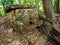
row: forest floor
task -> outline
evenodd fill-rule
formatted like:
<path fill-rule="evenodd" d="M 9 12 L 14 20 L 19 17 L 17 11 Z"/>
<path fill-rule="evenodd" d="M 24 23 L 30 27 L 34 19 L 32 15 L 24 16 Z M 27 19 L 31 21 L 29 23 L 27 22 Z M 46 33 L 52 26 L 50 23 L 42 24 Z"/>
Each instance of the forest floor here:
<path fill-rule="evenodd" d="M 19 31 L 15 30 L 14 29 L 12 25 L 10 24 L 9 20 L 6 20 L 4 23 L 4 20 L 2 24 L 1 22 L 0 25 L 0 45 L 54 45 L 48 41 L 47 40 L 47 36 L 39 32 L 37 28 L 36 30 L 36 26 L 38 25 L 42 25 L 43 21 L 42 20 L 38 20 L 33 24 L 29 25 L 28 23 L 26 30 Z M 1 17 L 0 22 L 2 21 L 2 19 Z M 59 17 L 59 21 L 60 19 L 60 17 L 58 16 L 56 17 Z M 60 35 L 59 37 L 59 42 L 60 40 Z M 60 25 L 60 23 L 58 23 L 59 25 Z M 58 20 L 56 21 L 58 22 Z"/>

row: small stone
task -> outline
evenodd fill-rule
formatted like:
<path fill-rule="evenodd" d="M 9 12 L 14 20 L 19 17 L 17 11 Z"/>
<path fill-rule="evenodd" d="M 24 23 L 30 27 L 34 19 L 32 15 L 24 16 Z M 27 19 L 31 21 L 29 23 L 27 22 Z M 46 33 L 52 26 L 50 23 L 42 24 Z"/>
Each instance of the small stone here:
<path fill-rule="evenodd" d="M 7 42 L 10 43 L 12 42 L 12 39 L 7 39 Z"/>
<path fill-rule="evenodd" d="M 8 30 L 8 33 L 12 33 L 13 32 L 13 28 L 12 28 Z"/>
<path fill-rule="evenodd" d="M 10 45 L 22 45 L 22 43 L 18 42 L 20 41 L 15 40 L 13 41 L 12 41 Z"/>

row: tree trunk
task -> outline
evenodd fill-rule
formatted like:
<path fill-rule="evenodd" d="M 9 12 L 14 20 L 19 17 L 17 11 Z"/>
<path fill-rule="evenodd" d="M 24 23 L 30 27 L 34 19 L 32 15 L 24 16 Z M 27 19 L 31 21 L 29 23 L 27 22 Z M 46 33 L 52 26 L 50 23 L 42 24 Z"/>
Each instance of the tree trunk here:
<path fill-rule="evenodd" d="M 46 16 L 46 20 L 47 19 L 51 21 L 53 21 L 53 19 L 55 19 L 54 13 L 52 5 L 52 1 L 50 0 L 42 0 L 43 4 L 44 10 Z"/>
<path fill-rule="evenodd" d="M 52 24 L 48 22 L 45 22 L 43 26 L 44 30 L 43 31 L 48 32 L 45 34 L 49 37 L 48 40 L 53 43 L 57 45 L 59 44 L 60 45 L 59 41 L 57 40 L 60 40 L 56 38 L 59 37 L 60 34 L 58 30 L 55 29 L 54 26 L 50 25 Z M 56 19 L 54 13 L 54 11 L 52 5 L 52 0 L 42 0 L 45 13 L 46 17 L 47 20 L 48 18 L 48 20 L 53 22 L 53 25 L 57 25 L 55 24 L 54 23 Z M 45 25 L 45 26 L 44 27 L 44 25 Z M 46 28 L 46 31 L 45 30 Z M 54 34 L 54 32 L 55 32 L 55 33 Z"/>

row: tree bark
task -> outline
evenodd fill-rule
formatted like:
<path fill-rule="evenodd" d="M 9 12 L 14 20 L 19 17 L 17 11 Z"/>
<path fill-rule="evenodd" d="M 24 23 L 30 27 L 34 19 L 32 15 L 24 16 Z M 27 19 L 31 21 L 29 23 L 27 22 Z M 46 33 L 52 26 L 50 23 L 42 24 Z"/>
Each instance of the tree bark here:
<path fill-rule="evenodd" d="M 52 21 L 53 23 L 52 25 L 50 25 L 51 23 L 48 22 L 48 23 L 44 23 L 45 24 L 45 26 L 43 25 L 43 28 L 47 30 L 46 32 L 48 32 L 46 33 L 49 38 L 47 39 L 52 42 L 53 44 L 55 41 L 56 45 L 58 45 L 59 44 L 60 45 L 59 41 L 58 41 L 59 39 L 58 40 L 56 39 L 58 37 L 58 35 L 60 35 L 59 33 L 59 31 L 55 29 L 53 25 L 54 25 L 54 22 L 56 18 L 55 19 L 54 11 L 52 6 L 52 0 L 42 0 L 43 3 L 44 11 L 46 16 L 46 19 L 48 19 L 49 21 Z M 55 34 L 58 34 L 58 35 L 55 35 Z M 50 39 L 50 38 L 52 38 Z M 56 25 L 56 24 L 55 24 Z M 54 32 L 55 32 L 55 33 Z M 57 33 L 56 33 L 57 32 Z M 54 33 L 54 34 L 53 33 Z M 54 35 L 55 35 L 55 36 Z M 56 38 L 55 38 L 56 37 Z M 52 41 L 51 41 L 52 40 Z"/>
<path fill-rule="evenodd" d="M 9 5 L 8 7 L 7 5 L 5 9 L 6 13 L 13 11 L 11 10 L 22 9 L 30 9 L 35 8 L 30 5 Z"/>
<path fill-rule="evenodd" d="M 50 0 L 42 0 L 43 4 L 44 10 L 46 16 L 46 20 L 47 19 L 51 21 L 53 21 L 55 19 L 54 12 L 52 5 L 52 1 Z"/>

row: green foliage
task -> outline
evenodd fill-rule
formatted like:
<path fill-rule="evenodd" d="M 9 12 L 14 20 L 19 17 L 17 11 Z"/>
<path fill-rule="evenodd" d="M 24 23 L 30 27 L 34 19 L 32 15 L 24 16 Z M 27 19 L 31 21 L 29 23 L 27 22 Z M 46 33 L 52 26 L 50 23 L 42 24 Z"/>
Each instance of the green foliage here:
<path fill-rule="evenodd" d="M 4 9 L 6 5 L 10 5 L 13 4 L 13 0 L 0 0 L 0 14 L 1 12 L 2 16 L 6 16 L 8 14 L 6 14 Z"/>
<path fill-rule="evenodd" d="M 41 4 L 39 8 L 39 12 L 42 13 L 44 12 L 43 5 Z"/>
<path fill-rule="evenodd" d="M 2 16 L 5 16 L 5 14 L 3 10 L 4 10 L 1 6 L 0 9 L 0 14 L 1 12 Z"/>
<path fill-rule="evenodd" d="M 54 8 L 56 13 L 60 13 L 60 0 L 55 0 L 55 3 Z"/>
<path fill-rule="evenodd" d="M 17 4 L 23 4 L 26 5 L 24 4 L 33 5 L 31 6 L 39 4 L 39 10 L 38 8 L 39 13 L 43 13 L 44 11 L 43 7 L 42 0 L 0 0 L 0 11 L 2 14 L 2 16 L 6 16 L 4 14 L 4 8 L 6 5 Z M 52 3 L 54 7 L 54 4 L 55 0 L 52 0 Z M 2 9 L 2 7 L 3 7 L 3 8 Z"/>
<path fill-rule="evenodd" d="M 54 7 L 55 1 L 55 0 L 52 0 L 52 4 Z"/>
<path fill-rule="evenodd" d="M 5 5 L 5 0 L 1 0 L 1 3 L 4 7 Z"/>

